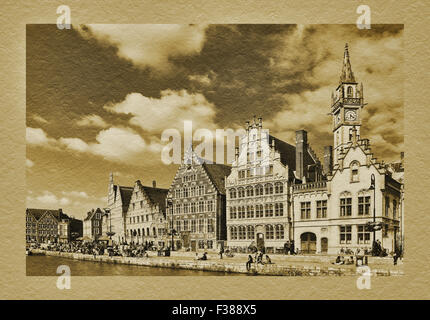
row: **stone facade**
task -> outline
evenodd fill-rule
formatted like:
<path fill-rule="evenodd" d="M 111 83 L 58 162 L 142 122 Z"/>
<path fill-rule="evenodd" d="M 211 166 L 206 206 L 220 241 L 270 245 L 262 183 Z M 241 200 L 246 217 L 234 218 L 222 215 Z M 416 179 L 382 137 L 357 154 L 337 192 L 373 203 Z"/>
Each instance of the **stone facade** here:
<path fill-rule="evenodd" d="M 392 252 L 399 243 L 401 238 L 400 223 L 400 212 L 403 207 L 402 192 L 402 184 L 393 178 L 393 172 L 383 163 L 373 157 L 368 139 L 360 139 L 361 111 L 364 105 L 363 86 L 359 88 L 352 71 L 349 59 L 348 47 L 346 46 L 340 83 L 332 97 L 331 113 L 333 117 L 333 132 L 334 136 L 333 163 L 325 161 L 326 182 L 300 184 L 294 185 L 292 194 L 294 239 L 297 247 L 302 253 L 337 253 L 342 249 L 371 249 L 374 238 L 373 232 L 367 230 L 365 226 L 367 222 L 373 222 L 373 208 L 375 208 L 375 221 L 382 225 L 382 231 L 375 231 L 375 240 L 380 242 L 387 252 Z M 327 158 L 332 158 L 329 154 L 331 147 L 325 148 Z M 375 178 L 372 185 L 372 174 Z"/>
<path fill-rule="evenodd" d="M 159 247 L 163 247 L 165 244 L 165 238 L 167 234 L 166 211 L 166 197 L 168 190 L 166 189 L 156 188 L 155 181 L 153 183 L 153 187 L 143 186 L 139 179 L 137 180 L 134 187 L 126 216 L 126 238 L 127 242 L 138 243 L 149 243 L 151 242 Z"/>
<path fill-rule="evenodd" d="M 87 213 L 87 217 L 84 219 L 83 224 L 83 235 L 87 237 L 91 238 L 95 240 L 99 238 L 102 234 L 102 217 L 104 213 L 103 212 L 100 208 L 97 208 L 95 211 L 94 209 Z"/>
<path fill-rule="evenodd" d="M 290 186 L 298 179 L 309 180 L 320 179 L 322 174 L 319 162 L 307 144 L 307 133 L 302 130 L 297 132 L 296 147 L 269 135 L 268 131 L 263 129 L 261 117 L 257 122 L 246 124 L 246 135 L 242 136 L 240 142 L 240 153 L 238 149 L 231 173 L 226 181 L 227 199 L 227 217 L 228 245 L 232 250 L 245 252 L 251 245 L 260 248 L 265 248 L 267 252 L 275 252 L 283 250 L 285 242 L 292 240 L 291 226 Z"/>
<path fill-rule="evenodd" d="M 174 239 L 174 246 L 176 250 L 207 251 L 218 250 L 220 246 L 223 246 L 226 239 L 226 219 L 225 186 L 224 188 L 225 179 L 230 173 L 231 168 L 225 165 L 205 163 L 202 159 L 198 159 L 194 154 L 184 160 L 178 169 L 171 185 L 167 196 L 169 203 L 168 214 L 169 232 L 171 236 L 173 229 Z M 166 241 L 171 245 L 171 237 Z"/>

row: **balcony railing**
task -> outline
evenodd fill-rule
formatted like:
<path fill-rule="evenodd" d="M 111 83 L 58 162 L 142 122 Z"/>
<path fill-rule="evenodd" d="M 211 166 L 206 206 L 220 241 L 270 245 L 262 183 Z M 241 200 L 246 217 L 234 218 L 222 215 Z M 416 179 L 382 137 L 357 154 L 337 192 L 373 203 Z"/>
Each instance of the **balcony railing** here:
<path fill-rule="evenodd" d="M 361 105 L 363 101 L 362 102 L 362 98 L 355 98 L 345 97 L 341 97 L 335 101 L 332 106 L 333 111 L 335 109 L 336 109 L 339 104 L 357 105 Z"/>

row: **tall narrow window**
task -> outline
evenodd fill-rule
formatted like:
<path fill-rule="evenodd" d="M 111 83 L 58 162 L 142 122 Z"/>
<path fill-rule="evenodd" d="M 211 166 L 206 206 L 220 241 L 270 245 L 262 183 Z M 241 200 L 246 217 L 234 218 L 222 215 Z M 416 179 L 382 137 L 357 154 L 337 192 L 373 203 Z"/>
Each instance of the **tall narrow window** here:
<path fill-rule="evenodd" d="M 386 196 L 385 199 L 385 216 L 388 217 L 389 215 L 390 204 L 390 200 L 388 196 Z"/>
<path fill-rule="evenodd" d="M 369 215 L 370 213 L 370 196 L 360 196 L 362 197 L 358 197 L 358 215 Z"/>
<path fill-rule="evenodd" d="M 350 226 L 340 226 L 340 243 L 343 244 L 349 244 L 351 243 L 352 235 L 352 227 Z"/>
<path fill-rule="evenodd" d="M 327 200 L 320 200 L 322 201 L 317 201 L 317 218 L 326 218 L 327 216 Z"/>
<path fill-rule="evenodd" d="M 347 216 L 351 216 L 352 214 L 352 198 L 341 198 L 340 201 L 340 216 L 342 217 Z"/>
<path fill-rule="evenodd" d="M 302 220 L 306 220 L 311 218 L 311 202 L 301 202 L 301 218 Z"/>
<path fill-rule="evenodd" d="M 351 169 L 351 182 L 358 182 L 359 180 L 359 166 L 360 166 L 358 162 L 357 161 L 355 161 L 350 164 Z"/>

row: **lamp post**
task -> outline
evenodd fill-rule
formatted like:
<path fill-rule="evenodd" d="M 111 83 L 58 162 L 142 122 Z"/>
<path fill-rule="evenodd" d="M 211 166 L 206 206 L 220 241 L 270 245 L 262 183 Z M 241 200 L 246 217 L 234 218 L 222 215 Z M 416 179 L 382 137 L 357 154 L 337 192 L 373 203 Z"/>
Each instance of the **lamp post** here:
<path fill-rule="evenodd" d="M 373 226 L 372 224 L 373 234 L 372 253 L 373 256 L 375 254 L 376 244 L 376 228 L 375 230 L 376 224 L 376 205 L 375 201 L 376 196 L 375 177 L 375 176 L 372 172 L 371 177 L 371 184 L 369 188 L 369 190 L 373 190 Z"/>
<path fill-rule="evenodd" d="M 110 240 L 110 245 L 112 245 L 112 236 L 115 235 L 115 232 L 112 232 L 111 214 L 111 210 L 108 208 L 104 208 L 105 212 L 109 215 L 109 231 L 106 233 Z"/>
<path fill-rule="evenodd" d="M 174 251 L 174 237 L 173 220 L 173 212 L 172 197 L 173 196 L 169 195 L 167 197 L 167 210 L 171 216 L 171 251 Z"/>

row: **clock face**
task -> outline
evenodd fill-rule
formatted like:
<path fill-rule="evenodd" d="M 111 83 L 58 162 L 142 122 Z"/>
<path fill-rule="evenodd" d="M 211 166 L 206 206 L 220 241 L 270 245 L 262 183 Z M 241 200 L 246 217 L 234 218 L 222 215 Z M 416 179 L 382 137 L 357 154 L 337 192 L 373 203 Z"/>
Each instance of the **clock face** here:
<path fill-rule="evenodd" d="M 357 115 L 355 111 L 353 110 L 349 110 L 345 112 L 345 119 L 349 121 L 353 121 L 357 119 Z"/>

